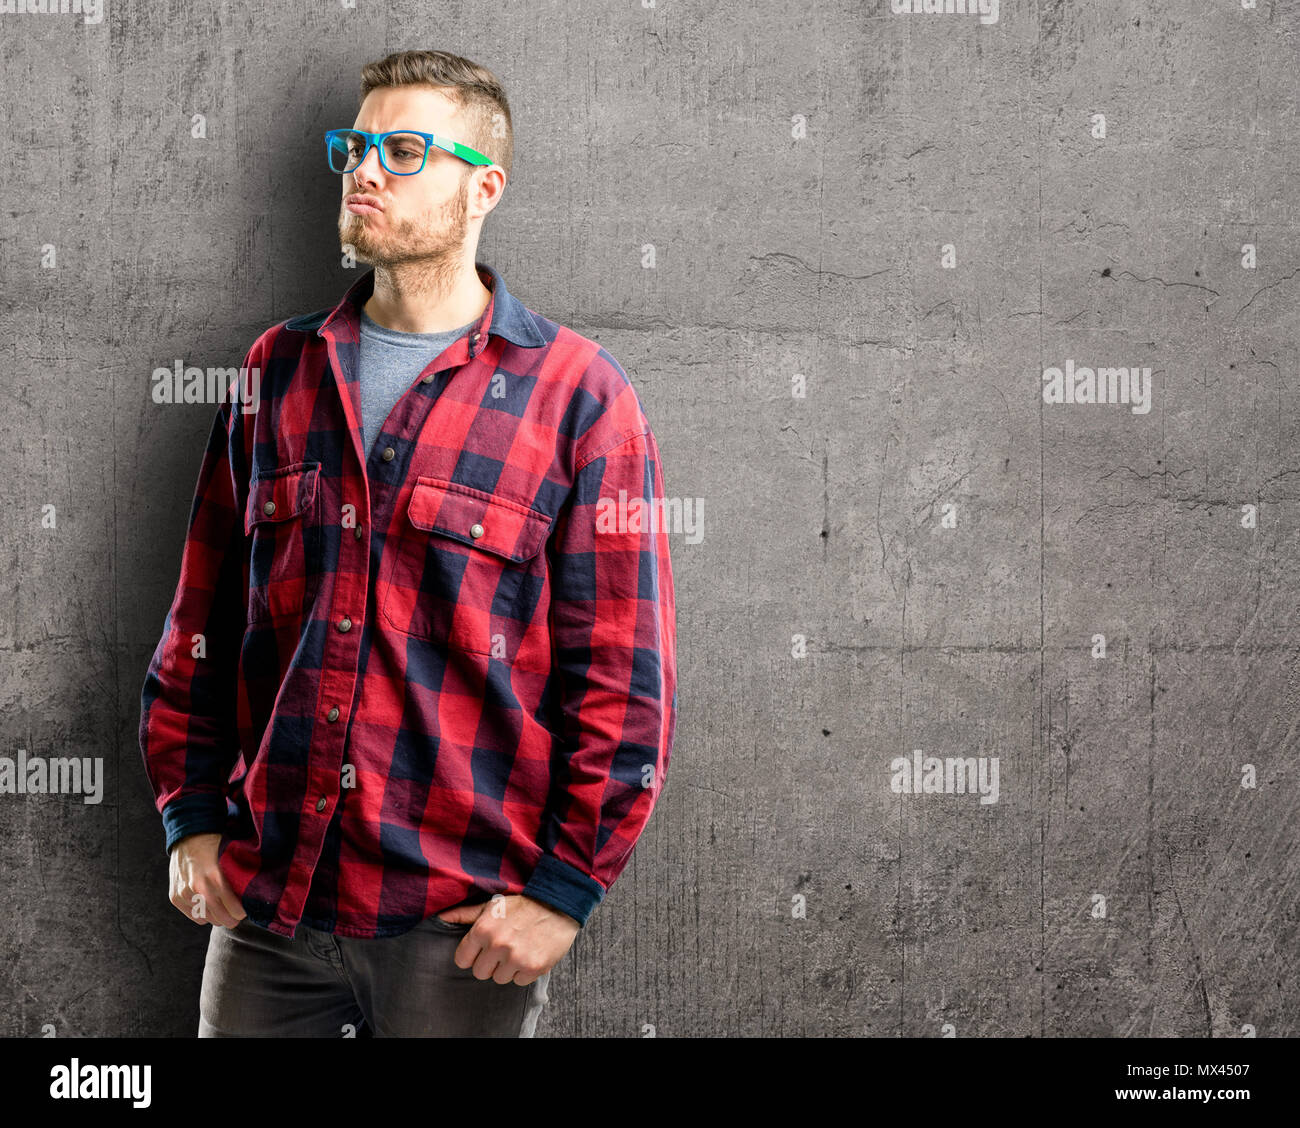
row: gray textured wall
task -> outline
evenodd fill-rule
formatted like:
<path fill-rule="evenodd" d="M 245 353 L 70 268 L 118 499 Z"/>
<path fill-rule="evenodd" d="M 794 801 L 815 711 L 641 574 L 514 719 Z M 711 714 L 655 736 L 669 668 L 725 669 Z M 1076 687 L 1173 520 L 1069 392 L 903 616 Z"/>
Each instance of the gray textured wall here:
<path fill-rule="evenodd" d="M 399 47 L 442 47 L 489 65 L 508 85 L 518 134 L 514 176 L 479 248 L 528 306 L 601 342 L 632 375 L 663 450 L 668 495 L 704 500 L 704 540 L 674 534 L 682 710 L 667 789 L 631 864 L 556 971 L 538 1035 L 927 1035 L 1297 1035 L 1297 973 L 1297 526 L 1297 12 L 1283 0 L 1001 1 L 997 18 L 892 14 L 889 0 L 577 2 L 131 4 L 104 0 L 104 18 L 0 14 L 6 169 L 0 213 L 3 559 L 0 582 L 0 754 L 103 757 L 104 799 L 0 794 L 0 1034 L 192 1035 L 206 934 L 168 904 L 162 834 L 135 743 L 141 682 L 171 595 L 211 405 L 155 406 L 149 376 L 159 364 L 234 365 L 268 324 L 336 302 L 356 275 L 338 265 L 336 180 L 322 166 L 320 133 L 353 117 L 359 65 Z M 1043 402 L 1043 371 L 1067 364 L 1151 369 L 1151 407 Z M 891 760 L 923 756 L 999 758 L 999 799 L 892 791 Z"/>

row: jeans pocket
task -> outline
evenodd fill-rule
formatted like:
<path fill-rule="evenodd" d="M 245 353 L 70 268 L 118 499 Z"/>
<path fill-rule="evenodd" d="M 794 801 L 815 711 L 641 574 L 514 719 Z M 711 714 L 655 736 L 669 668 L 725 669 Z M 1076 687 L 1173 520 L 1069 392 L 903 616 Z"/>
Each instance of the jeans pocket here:
<path fill-rule="evenodd" d="M 453 934 L 462 934 L 469 931 L 473 922 L 461 923 L 447 921 L 443 920 L 435 914 L 427 919 L 425 923 L 437 930 Z"/>

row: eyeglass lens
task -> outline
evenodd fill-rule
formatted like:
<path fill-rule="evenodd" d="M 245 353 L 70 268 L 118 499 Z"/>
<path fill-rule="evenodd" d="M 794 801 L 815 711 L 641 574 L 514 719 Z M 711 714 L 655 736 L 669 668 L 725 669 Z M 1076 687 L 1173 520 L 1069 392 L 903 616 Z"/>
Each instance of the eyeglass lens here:
<path fill-rule="evenodd" d="M 420 169 L 425 159 L 426 141 L 420 135 L 405 133 L 397 133 L 385 137 L 382 142 L 382 162 L 390 172 L 398 174 L 410 174 Z M 367 145 L 367 137 L 355 131 L 343 131 L 333 136 L 329 149 L 330 167 L 336 173 L 350 172 L 359 166 Z"/>

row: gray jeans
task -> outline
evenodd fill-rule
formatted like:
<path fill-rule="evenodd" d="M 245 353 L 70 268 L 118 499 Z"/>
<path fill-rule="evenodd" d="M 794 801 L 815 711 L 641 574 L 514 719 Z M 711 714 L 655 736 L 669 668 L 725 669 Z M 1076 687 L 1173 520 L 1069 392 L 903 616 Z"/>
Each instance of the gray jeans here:
<path fill-rule="evenodd" d="M 430 1037 L 532 1037 L 547 996 L 548 972 L 526 987 L 479 979 L 453 962 L 454 951 L 471 925 L 445 923 L 434 916 L 398 937 L 370 939 L 337 936 L 300 925 L 293 940 L 243 920 L 233 929 L 212 925 L 201 988 L 199 1037 L 345 1037 L 349 1036 Z"/>

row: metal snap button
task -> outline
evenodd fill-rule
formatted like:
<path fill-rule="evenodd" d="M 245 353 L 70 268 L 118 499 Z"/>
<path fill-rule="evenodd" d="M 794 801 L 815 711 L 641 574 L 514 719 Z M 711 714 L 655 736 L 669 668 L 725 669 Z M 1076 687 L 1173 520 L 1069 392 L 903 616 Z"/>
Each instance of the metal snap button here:
<path fill-rule="evenodd" d="M 476 523 L 470 528 L 470 535 L 476 539 L 483 537 L 485 531 L 483 525 Z"/>
<path fill-rule="evenodd" d="M 352 624 L 350 618 L 344 617 L 337 625 L 337 629 L 341 632 L 345 633 L 351 629 Z"/>
<path fill-rule="evenodd" d="M 383 461 L 388 462 L 392 460 L 395 456 L 395 450 L 390 447 L 386 447 L 382 452 L 381 457 Z"/>
<path fill-rule="evenodd" d="M 323 797 L 322 797 L 317 800 L 316 809 L 319 812 L 324 811 L 328 801 Z"/>
<path fill-rule="evenodd" d="M 264 504 L 263 509 L 264 513 L 268 516 L 274 514 L 276 507 L 275 503 L 272 501 L 268 501 Z"/>
<path fill-rule="evenodd" d="M 340 712 L 337 706 L 331 708 L 327 714 L 327 720 L 330 722 L 334 722 L 338 719 Z"/>

